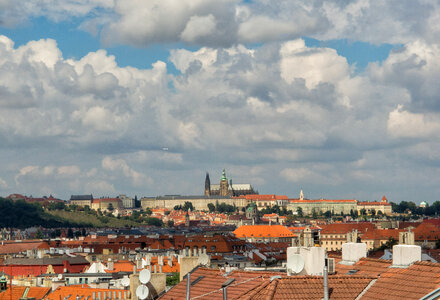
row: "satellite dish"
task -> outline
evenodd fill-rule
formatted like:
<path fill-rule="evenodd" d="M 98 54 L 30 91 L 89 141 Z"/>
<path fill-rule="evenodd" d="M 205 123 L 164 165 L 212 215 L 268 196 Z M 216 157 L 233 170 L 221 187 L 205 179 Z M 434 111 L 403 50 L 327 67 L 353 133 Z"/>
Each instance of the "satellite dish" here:
<path fill-rule="evenodd" d="M 147 298 L 149 294 L 149 289 L 144 285 L 139 285 L 136 290 L 136 296 L 140 299 L 142 300 Z"/>
<path fill-rule="evenodd" d="M 208 255 L 204 254 L 200 255 L 198 260 L 199 262 L 199 264 L 206 266 L 209 264 L 209 259 Z"/>
<path fill-rule="evenodd" d="M 130 284 L 130 279 L 128 277 L 124 277 L 123 279 L 122 277 L 121 283 L 124 287 L 128 287 Z"/>
<path fill-rule="evenodd" d="M 297 254 L 292 254 L 294 255 L 289 256 L 287 262 L 287 270 L 292 273 L 297 274 L 301 272 L 304 268 L 305 263 L 304 260 L 301 255 Z"/>
<path fill-rule="evenodd" d="M 151 277 L 151 272 L 147 269 L 142 269 L 144 270 L 140 271 L 139 275 L 139 279 L 142 284 L 146 284 L 150 281 Z"/>

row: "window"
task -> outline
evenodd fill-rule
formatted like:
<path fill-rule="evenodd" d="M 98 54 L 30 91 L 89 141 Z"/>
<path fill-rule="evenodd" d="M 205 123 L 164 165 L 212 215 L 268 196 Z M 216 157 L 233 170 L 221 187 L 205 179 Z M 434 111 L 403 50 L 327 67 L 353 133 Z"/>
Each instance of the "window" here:
<path fill-rule="evenodd" d="M 216 246 L 214 245 L 212 246 L 211 247 L 211 251 L 214 252 L 216 251 Z"/>

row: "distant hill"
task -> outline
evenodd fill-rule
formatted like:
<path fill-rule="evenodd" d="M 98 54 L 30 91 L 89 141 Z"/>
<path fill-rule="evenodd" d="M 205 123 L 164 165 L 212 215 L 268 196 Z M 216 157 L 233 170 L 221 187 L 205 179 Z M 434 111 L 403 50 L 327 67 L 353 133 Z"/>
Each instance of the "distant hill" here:
<path fill-rule="evenodd" d="M 23 200 L 19 200 L 15 201 L 6 199 L 0 197 L 0 228 L 4 227 L 25 228 L 36 226 L 42 226 L 47 228 L 60 227 L 79 227 L 80 224 L 74 221 L 61 218 L 57 216 L 46 213 L 39 204 L 28 203 Z"/>

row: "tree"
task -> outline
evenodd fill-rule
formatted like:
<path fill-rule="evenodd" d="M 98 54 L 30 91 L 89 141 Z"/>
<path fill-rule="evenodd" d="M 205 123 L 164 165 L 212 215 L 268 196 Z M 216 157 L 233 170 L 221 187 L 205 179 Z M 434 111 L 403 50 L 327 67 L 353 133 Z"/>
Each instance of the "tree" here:
<path fill-rule="evenodd" d="M 152 210 L 150 208 L 146 208 L 145 213 L 145 214 L 150 216 L 152 214 Z"/>
<path fill-rule="evenodd" d="M 366 214 L 366 209 L 364 208 L 363 207 L 360 211 L 360 215 L 365 216 Z"/>
<path fill-rule="evenodd" d="M 189 210 L 194 211 L 194 208 L 192 203 L 188 201 L 185 201 L 184 206 L 183 204 L 183 209 L 184 211 L 188 211 Z"/>
<path fill-rule="evenodd" d="M 141 207 L 141 202 L 142 201 L 138 200 L 137 195 L 135 195 L 134 200 L 135 208 L 137 208 Z"/>
<path fill-rule="evenodd" d="M 151 217 L 147 217 L 145 220 L 145 222 L 149 225 L 151 225 L 159 227 L 163 226 L 163 221 L 159 219 Z"/>
<path fill-rule="evenodd" d="M 114 209 L 113 204 L 111 203 L 109 203 L 107 209 L 108 211 L 112 212 Z"/>
<path fill-rule="evenodd" d="M 332 215 L 331 210 L 330 212 L 329 210 L 325 212 L 324 215 L 326 218 L 331 218 Z"/>
<path fill-rule="evenodd" d="M 167 223 L 167 227 L 174 227 L 174 221 L 172 220 L 168 220 Z"/>
<path fill-rule="evenodd" d="M 373 217 L 376 216 L 376 211 L 377 210 L 373 209 L 371 210 L 371 214 Z"/>
<path fill-rule="evenodd" d="M 209 202 L 207 206 L 209 210 L 209 212 L 213 213 L 214 211 L 215 213 L 215 208 L 216 208 L 214 204 L 210 203 Z"/>
<path fill-rule="evenodd" d="M 303 211 L 302 207 L 298 207 L 297 210 L 297 214 L 299 217 L 303 217 Z"/>
<path fill-rule="evenodd" d="M 69 228 L 67 232 L 67 237 L 69 238 L 73 238 L 74 236 L 74 234 L 72 228 Z"/>

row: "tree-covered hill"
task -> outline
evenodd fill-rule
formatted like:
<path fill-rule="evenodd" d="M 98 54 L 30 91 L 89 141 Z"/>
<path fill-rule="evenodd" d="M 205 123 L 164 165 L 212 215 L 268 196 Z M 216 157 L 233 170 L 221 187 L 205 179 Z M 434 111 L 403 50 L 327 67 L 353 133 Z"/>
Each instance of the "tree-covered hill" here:
<path fill-rule="evenodd" d="M 54 227 L 66 227 L 79 226 L 74 222 L 65 220 L 61 218 L 46 213 L 39 204 L 28 203 L 23 200 L 12 201 L 8 199 L 0 198 L 0 228 L 4 227 L 25 228 L 36 226 L 42 226 L 47 228 Z"/>

